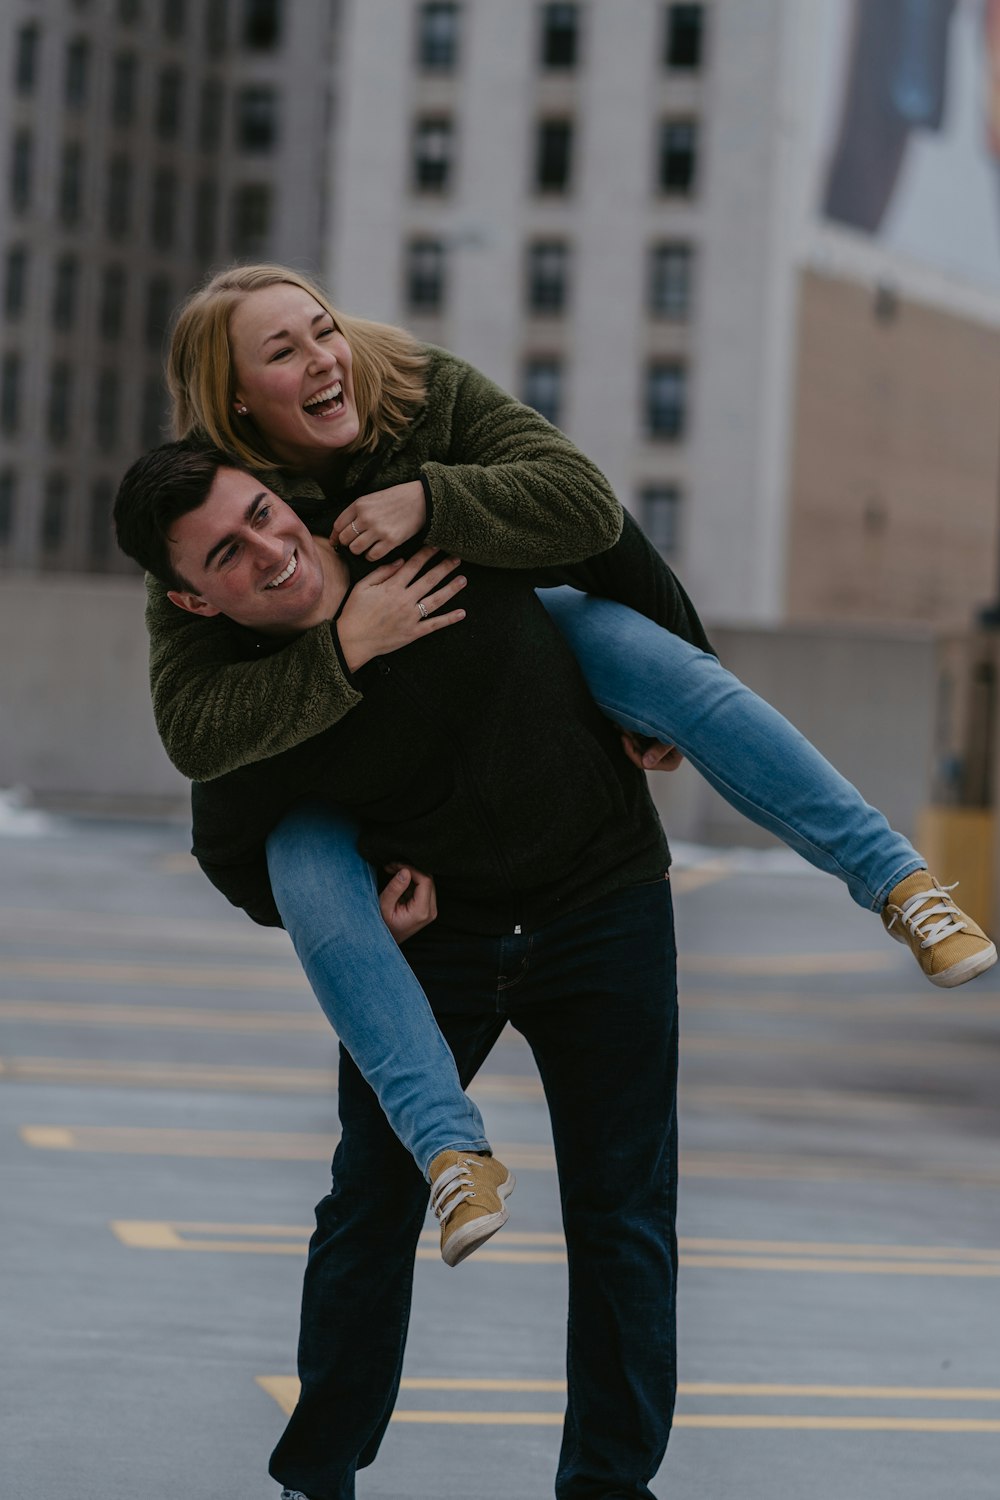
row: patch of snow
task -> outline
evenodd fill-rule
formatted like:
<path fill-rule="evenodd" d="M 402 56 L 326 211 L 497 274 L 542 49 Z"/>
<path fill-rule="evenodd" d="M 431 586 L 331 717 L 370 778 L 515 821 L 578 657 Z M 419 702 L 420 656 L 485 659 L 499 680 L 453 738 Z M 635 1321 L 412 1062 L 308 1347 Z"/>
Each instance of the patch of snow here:
<path fill-rule="evenodd" d="M 24 789 L 16 788 L 0 789 L 0 837 L 31 838 L 45 837 L 57 831 L 57 820 L 43 811 L 30 807 L 28 795 Z"/>

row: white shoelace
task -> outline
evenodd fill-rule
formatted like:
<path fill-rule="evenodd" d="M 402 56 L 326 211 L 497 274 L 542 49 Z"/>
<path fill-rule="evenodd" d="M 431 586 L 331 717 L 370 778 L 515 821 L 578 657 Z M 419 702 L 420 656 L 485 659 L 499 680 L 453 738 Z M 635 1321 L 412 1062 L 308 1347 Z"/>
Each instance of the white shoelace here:
<path fill-rule="evenodd" d="M 443 1225 L 455 1209 L 463 1202 L 475 1195 L 475 1184 L 469 1170 L 475 1165 L 472 1161 L 465 1160 L 448 1168 L 436 1179 L 431 1196 L 431 1207 L 439 1220 Z"/>
<path fill-rule="evenodd" d="M 908 926 L 921 940 L 921 947 L 927 948 L 965 929 L 968 923 L 957 919 L 963 915 L 947 893 L 956 887 L 957 882 L 947 887 L 935 887 L 929 891 L 918 893 L 908 899 L 894 916 L 888 925 L 890 929 L 900 917 L 904 926 Z M 924 909 L 926 903 L 932 901 L 939 903 Z"/>

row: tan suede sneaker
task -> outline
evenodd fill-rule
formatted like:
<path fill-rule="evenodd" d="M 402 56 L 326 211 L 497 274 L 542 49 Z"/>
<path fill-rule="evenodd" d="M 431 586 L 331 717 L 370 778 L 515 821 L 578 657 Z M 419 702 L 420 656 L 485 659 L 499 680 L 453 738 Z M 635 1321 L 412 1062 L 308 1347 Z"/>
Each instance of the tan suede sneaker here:
<path fill-rule="evenodd" d="M 483 1154 L 449 1150 L 440 1153 L 430 1164 L 431 1206 L 441 1223 L 441 1255 L 447 1265 L 455 1266 L 491 1237 L 507 1221 L 508 1213 L 505 1203 L 515 1184 L 515 1178 L 497 1158 Z"/>
<path fill-rule="evenodd" d="M 942 887 L 925 869 L 910 874 L 891 891 L 882 913 L 883 923 L 890 935 L 898 941 L 909 945 L 926 977 L 938 987 L 955 987 L 982 973 L 998 961 L 996 947 L 976 923 L 958 907 L 949 894 L 954 887 Z"/>

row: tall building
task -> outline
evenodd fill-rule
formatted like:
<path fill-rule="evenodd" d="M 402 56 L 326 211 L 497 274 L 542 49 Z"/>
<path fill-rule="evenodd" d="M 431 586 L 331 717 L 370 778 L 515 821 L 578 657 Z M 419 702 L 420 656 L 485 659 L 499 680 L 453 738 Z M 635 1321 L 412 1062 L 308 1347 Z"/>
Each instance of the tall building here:
<path fill-rule="evenodd" d="M 960 190 L 984 197 L 969 223 L 974 235 L 985 221 L 988 170 L 952 171 L 928 187 L 924 238 L 906 217 L 922 152 L 941 150 L 950 132 L 965 133 L 981 79 L 970 74 L 970 47 L 983 60 L 982 17 L 999 9 L 944 0 L 709 0 L 703 4 L 645 0 L 344 0 L 338 74 L 338 118 L 330 165 L 337 183 L 327 262 L 328 281 L 344 308 L 397 322 L 464 355 L 557 422 L 601 465 L 715 623 L 772 623 L 791 618 L 964 622 L 995 590 L 1000 428 L 1000 252 L 986 272 L 948 252 L 948 222 Z M 882 170 L 880 211 L 855 208 L 855 179 Z"/>
<path fill-rule="evenodd" d="M 4 316 L 0 363 L 0 568 L 105 571 L 130 566 L 118 558 L 108 525 L 116 481 L 135 456 L 167 435 L 162 342 L 170 314 L 182 296 L 210 270 L 235 260 L 278 259 L 314 270 L 321 261 L 334 9 L 326 0 L 8 0 L 0 9 L 0 162 L 0 274 Z"/>

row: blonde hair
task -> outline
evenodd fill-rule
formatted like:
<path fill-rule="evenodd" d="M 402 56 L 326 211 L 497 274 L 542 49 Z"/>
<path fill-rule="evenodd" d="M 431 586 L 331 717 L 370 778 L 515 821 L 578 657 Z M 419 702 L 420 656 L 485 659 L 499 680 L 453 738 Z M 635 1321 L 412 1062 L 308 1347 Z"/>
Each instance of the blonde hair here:
<path fill-rule="evenodd" d="M 395 326 L 347 316 L 337 312 L 320 286 L 300 273 L 274 263 L 234 267 L 218 273 L 184 302 L 175 319 L 167 361 L 167 383 L 171 398 L 173 427 L 176 438 L 198 435 L 256 469 L 282 467 L 259 429 L 234 414 L 235 374 L 228 330 L 234 309 L 253 291 L 279 284 L 295 285 L 314 298 L 328 313 L 351 347 L 354 395 L 361 428 L 350 451 L 372 452 L 383 436 L 401 436 L 426 398 L 427 356 L 410 334 Z"/>

